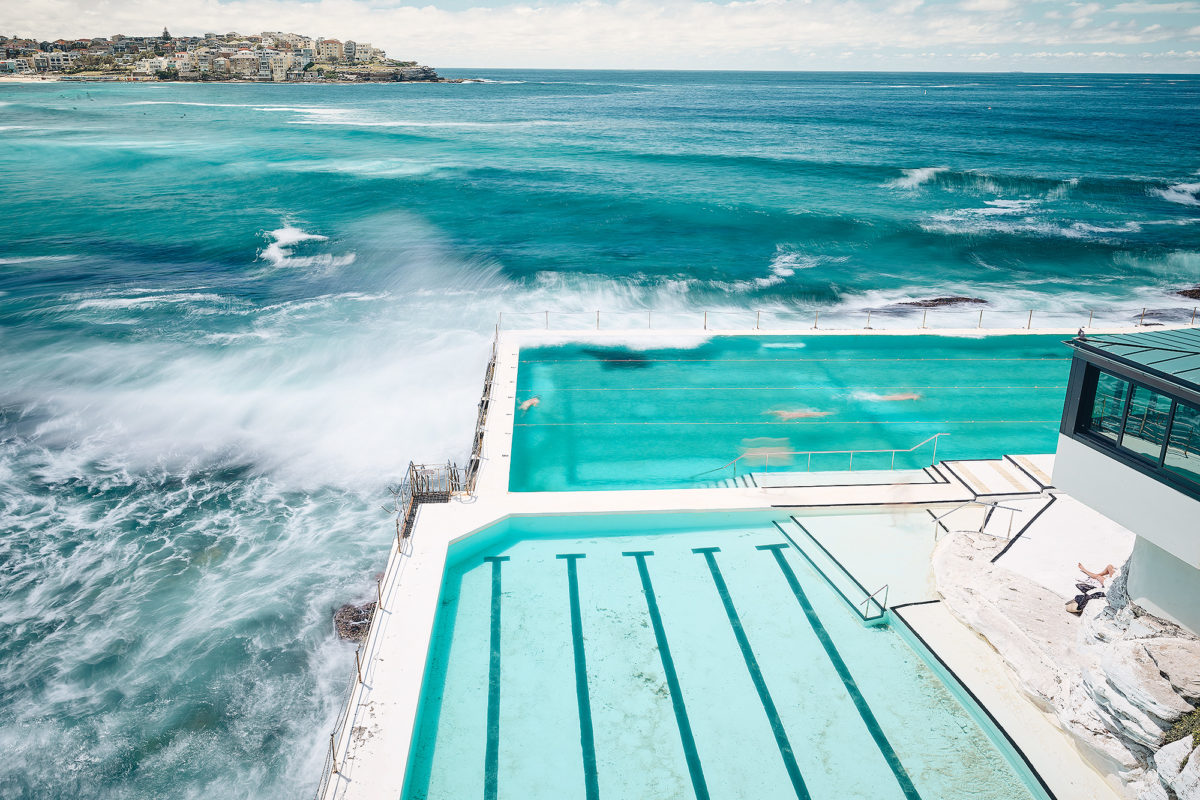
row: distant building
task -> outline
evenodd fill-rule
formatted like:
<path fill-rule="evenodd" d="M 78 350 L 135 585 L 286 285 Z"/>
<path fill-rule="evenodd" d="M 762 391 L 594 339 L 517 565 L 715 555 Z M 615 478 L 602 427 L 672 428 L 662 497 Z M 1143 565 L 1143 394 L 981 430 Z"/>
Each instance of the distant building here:
<path fill-rule="evenodd" d="M 344 57 L 344 48 L 341 42 L 335 39 L 324 39 L 317 42 L 317 53 L 319 58 L 334 61 L 341 61 Z"/>

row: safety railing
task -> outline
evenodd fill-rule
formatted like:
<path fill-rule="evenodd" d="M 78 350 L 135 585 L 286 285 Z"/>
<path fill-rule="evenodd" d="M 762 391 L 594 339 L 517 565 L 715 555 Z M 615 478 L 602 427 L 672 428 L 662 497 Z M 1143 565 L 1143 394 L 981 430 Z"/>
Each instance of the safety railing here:
<path fill-rule="evenodd" d="M 812 456 L 837 455 L 849 455 L 849 471 L 853 472 L 854 455 L 881 454 L 891 454 L 888 470 L 894 470 L 896 455 L 911 453 L 932 442 L 933 446 L 930 461 L 931 466 L 936 463 L 937 445 L 940 437 L 952 434 L 945 432 L 935 434 L 910 448 L 900 449 L 809 450 L 805 451 L 779 451 L 747 452 L 719 467 L 698 474 L 693 478 L 698 478 L 733 468 L 733 477 L 737 478 L 739 462 L 763 459 L 761 472 L 770 473 L 770 456 L 775 455 L 777 471 L 799 471 L 793 468 L 780 469 L 785 466 L 793 467 L 796 457 L 807 456 L 805 471 L 811 472 Z"/>
<path fill-rule="evenodd" d="M 779 521 L 773 523 L 793 548 L 803 556 L 806 560 L 865 623 L 871 625 L 883 622 L 886 618 L 889 585 L 885 584 L 873 592 L 868 591 L 861 583 L 794 515 L 788 519 L 806 540 L 816 546 L 829 570 L 823 569 L 811 553 L 806 550 L 787 529 L 786 523 Z M 848 587 L 852 593 L 863 596 L 861 600 L 853 599 L 847 592 Z"/>
<path fill-rule="evenodd" d="M 1200 318 L 1200 306 L 1089 308 L 1069 310 L 1000 308 L 972 301 L 961 304 L 926 306 L 919 302 L 908 305 L 901 303 L 883 308 L 787 310 L 702 309 L 681 311 L 672 310 L 504 311 L 499 313 L 496 330 L 717 330 L 721 331 L 878 330 L 895 330 L 943 328 L 1005 329 L 1090 329 L 1098 325 L 1104 327 L 1195 326 Z"/>
<path fill-rule="evenodd" d="M 320 780 L 315 795 L 316 800 L 325 798 L 333 780 L 339 776 L 350 740 L 350 722 L 361 699 L 362 691 L 367 685 L 373 657 L 379 642 L 379 621 L 384 614 L 391 613 L 387 603 L 412 550 L 411 527 L 406 529 L 402 522 L 403 516 L 409 508 L 414 508 L 420 503 L 419 496 L 408 490 L 409 480 L 400 486 L 392 489 L 396 502 L 395 507 L 386 510 L 397 512 L 396 538 L 383 574 L 377 577 L 375 604 L 368 621 L 367 633 L 354 652 L 355 670 L 350 678 L 343 707 L 330 734 Z M 410 464 L 409 475 L 420 467 Z"/>

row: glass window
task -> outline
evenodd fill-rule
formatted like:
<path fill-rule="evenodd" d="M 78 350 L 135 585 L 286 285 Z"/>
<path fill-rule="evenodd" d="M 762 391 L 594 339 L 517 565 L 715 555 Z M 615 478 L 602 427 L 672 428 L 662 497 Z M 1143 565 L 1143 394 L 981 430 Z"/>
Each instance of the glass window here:
<path fill-rule="evenodd" d="M 1164 463 L 1164 468 L 1200 484 L 1200 410 L 1190 405 L 1179 402 L 1176 407 Z"/>
<path fill-rule="evenodd" d="M 1128 382 L 1105 372 L 1098 372 L 1095 395 L 1090 416 L 1086 423 L 1087 430 L 1110 440 L 1115 443 L 1119 434 L 1125 401 L 1129 386 Z"/>
<path fill-rule="evenodd" d="M 1134 385 L 1123 435 L 1120 442 L 1122 447 L 1157 462 L 1160 456 L 1165 439 L 1172 399 L 1143 386 Z"/>

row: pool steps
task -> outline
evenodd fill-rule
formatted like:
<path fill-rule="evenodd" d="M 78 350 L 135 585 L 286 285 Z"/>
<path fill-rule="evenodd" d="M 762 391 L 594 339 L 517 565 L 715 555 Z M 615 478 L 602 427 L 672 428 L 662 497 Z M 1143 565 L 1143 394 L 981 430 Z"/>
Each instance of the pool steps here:
<path fill-rule="evenodd" d="M 792 516 L 785 520 L 777 520 L 772 523 L 785 538 L 790 546 L 802 555 L 814 569 L 854 611 L 865 624 L 874 625 L 886 623 L 888 584 L 883 585 L 873 592 L 864 587 L 843 565 L 796 517 Z"/>

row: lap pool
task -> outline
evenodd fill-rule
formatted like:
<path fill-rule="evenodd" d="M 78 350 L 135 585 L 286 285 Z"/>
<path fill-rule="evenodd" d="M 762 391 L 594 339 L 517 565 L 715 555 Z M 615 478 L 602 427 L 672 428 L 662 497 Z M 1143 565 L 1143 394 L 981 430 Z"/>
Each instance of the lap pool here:
<path fill-rule="evenodd" d="M 761 470 L 768 453 L 772 470 L 843 470 L 850 466 L 847 454 L 781 455 L 801 451 L 908 449 L 938 432 L 952 434 L 938 440 L 938 459 L 996 458 L 1005 454 L 1053 452 L 1071 357 L 1057 335 L 921 336 L 865 335 L 814 335 L 781 337 L 715 337 L 694 348 L 636 349 L 579 344 L 524 348 L 520 351 L 509 487 L 513 491 L 705 487 L 731 475 L 719 467 L 742 455 L 741 472 Z M 931 444 L 897 456 L 896 468 L 929 465 Z M 855 455 L 854 470 L 891 467 L 891 454 Z"/>
<path fill-rule="evenodd" d="M 905 798 L 1047 798 L 1034 776 L 971 702 L 945 684 L 894 625 L 866 626 L 765 514 L 706 514 L 523 518 L 502 522 L 452 546 L 423 685 L 421 704 L 403 797 L 408 800 L 624 798 Z"/>

